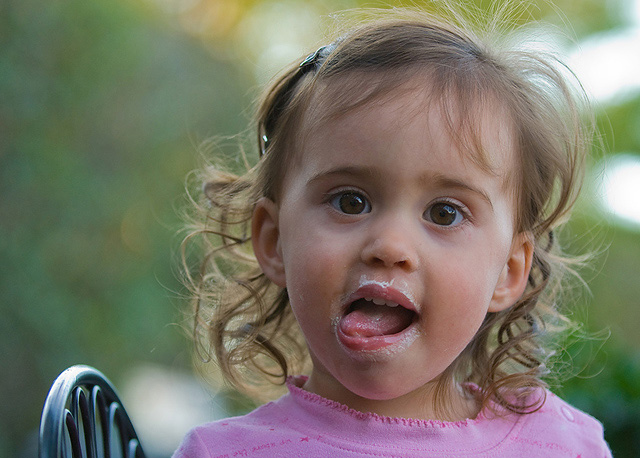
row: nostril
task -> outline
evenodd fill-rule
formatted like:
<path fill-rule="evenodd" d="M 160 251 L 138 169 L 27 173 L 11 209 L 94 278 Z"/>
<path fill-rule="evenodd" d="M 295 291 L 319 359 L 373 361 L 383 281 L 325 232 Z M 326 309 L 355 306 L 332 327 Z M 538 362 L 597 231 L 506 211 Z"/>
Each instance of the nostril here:
<path fill-rule="evenodd" d="M 362 260 L 366 263 L 377 266 L 390 268 L 393 267 L 399 267 L 405 269 L 413 268 L 416 260 L 410 243 L 407 243 L 406 237 L 380 237 L 370 242 L 362 251 Z"/>
<path fill-rule="evenodd" d="M 405 258 L 397 259 L 399 258 L 376 256 L 367 261 L 372 265 L 382 267 L 399 267 L 404 269 L 408 268 L 413 265 L 413 261 L 409 259 Z"/>

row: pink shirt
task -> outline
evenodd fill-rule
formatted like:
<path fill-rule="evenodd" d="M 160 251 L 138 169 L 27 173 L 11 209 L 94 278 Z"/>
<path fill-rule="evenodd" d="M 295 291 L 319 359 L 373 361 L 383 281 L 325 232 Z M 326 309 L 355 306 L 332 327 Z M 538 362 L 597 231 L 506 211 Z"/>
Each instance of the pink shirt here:
<path fill-rule="evenodd" d="M 292 379 L 288 385 L 289 393 L 278 400 L 262 406 L 247 415 L 214 422 L 192 429 L 172 458 L 292 457 L 417 457 L 525 457 L 530 458 L 545 457 L 598 458 L 611 457 L 611 453 L 603 437 L 603 426 L 595 419 L 569 405 L 550 392 L 543 407 L 535 413 L 500 418 L 483 411 L 475 419 L 456 422 L 429 421 L 384 417 L 369 413 L 362 413 L 299 388 L 303 379 Z"/>

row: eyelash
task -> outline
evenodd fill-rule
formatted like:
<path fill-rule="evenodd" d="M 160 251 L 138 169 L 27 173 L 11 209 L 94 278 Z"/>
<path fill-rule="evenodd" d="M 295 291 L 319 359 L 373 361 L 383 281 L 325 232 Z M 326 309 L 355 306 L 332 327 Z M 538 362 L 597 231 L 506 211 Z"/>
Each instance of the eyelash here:
<path fill-rule="evenodd" d="M 447 229 L 457 227 L 471 220 L 471 216 L 466 206 L 463 205 L 458 202 L 451 199 L 441 199 L 429 204 L 423 213 L 423 219 L 428 222 L 432 223 L 441 228 Z M 342 189 L 335 192 L 328 193 L 325 200 L 333 209 L 342 214 L 353 216 L 369 213 L 372 207 L 369 199 L 364 192 L 354 189 Z M 430 213 L 437 205 L 450 206 L 456 213 L 454 221 L 450 224 L 439 224 L 432 219 Z M 347 196 L 354 196 L 359 198 L 363 201 L 364 209 L 354 213 L 349 213 L 342 208 L 339 200 Z M 453 224 L 458 218 L 463 219 L 455 224 Z"/>

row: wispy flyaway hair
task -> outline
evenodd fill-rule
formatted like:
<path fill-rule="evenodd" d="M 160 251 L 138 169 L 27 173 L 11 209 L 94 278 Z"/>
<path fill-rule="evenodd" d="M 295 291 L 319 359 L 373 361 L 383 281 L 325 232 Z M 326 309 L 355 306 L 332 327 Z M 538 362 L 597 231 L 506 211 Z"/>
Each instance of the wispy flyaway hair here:
<path fill-rule="evenodd" d="M 496 106 L 511 126 L 516 145 L 516 168 L 504 185 L 512 191 L 516 207 L 516 231 L 529 234 L 534 247 L 534 260 L 526 291 L 517 303 L 503 312 L 488 314 L 476 336 L 443 377 L 442 390 L 452 379 L 479 384 L 486 405 L 491 400 L 509 410 L 526 414 L 537 405 L 522 405 L 522 399 L 544 384 L 549 344 L 566 322 L 558 307 L 556 294 L 569 260 L 561 255 L 554 232 L 566 220 L 577 196 L 592 132 L 581 87 L 570 82 L 572 75 L 558 60 L 505 38 L 512 32 L 498 28 L 499 20 L 491 21 L 482 32 L 456 15 L 440 20 L 427 13 L 404 10 L 383 10 L 371 15 L 307 58 L 302 57 L 271 83 L 258 104 L 256 122 L 258 142 L 254 153 L 259 163 L 242 175 L 231 173 L 221 165 L 208 167 L 201 177 L 204 183 L 202 197 L 196 199 L 200 213 L 186 244 L 199 240 L 200 262 L 198 271 L 189 270 L 189 283 L 194 295 L 195 337 L 204 353 L 215 359 L 228 381 L 244 391 L 265 381 L 282 383 L 286 376 L 308 368 L 308 355 L 304 341 L 289 306 L 287 291 L 271 283 L 262 273 L 250 249 L 251 214 L 258 199 L 265 196 L 278 203 L 285 177 L 310 133 L 320 131 L 325 123 L 364 105 L 383 101 L 409 83 L 427 92 L 425 111 L 435 104 L 445 115 L 447 126 L 460 151 L 491 174 L 491 166 L 482 147 L 480 113 Z"/>

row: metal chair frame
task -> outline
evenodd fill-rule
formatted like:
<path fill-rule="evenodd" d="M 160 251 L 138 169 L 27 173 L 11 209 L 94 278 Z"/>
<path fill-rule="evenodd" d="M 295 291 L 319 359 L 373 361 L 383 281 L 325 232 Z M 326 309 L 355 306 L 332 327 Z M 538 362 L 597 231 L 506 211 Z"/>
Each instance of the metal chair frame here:
<path fill-rule="evenodd" d="M 86 365 L 76 365 L 67 369 L 56 378 L 47 396 L 41 418 L 39 434 L 39 458 L 145 458 L 144 452 L 128 415 L 112 384 L 100 371 Z"/>

